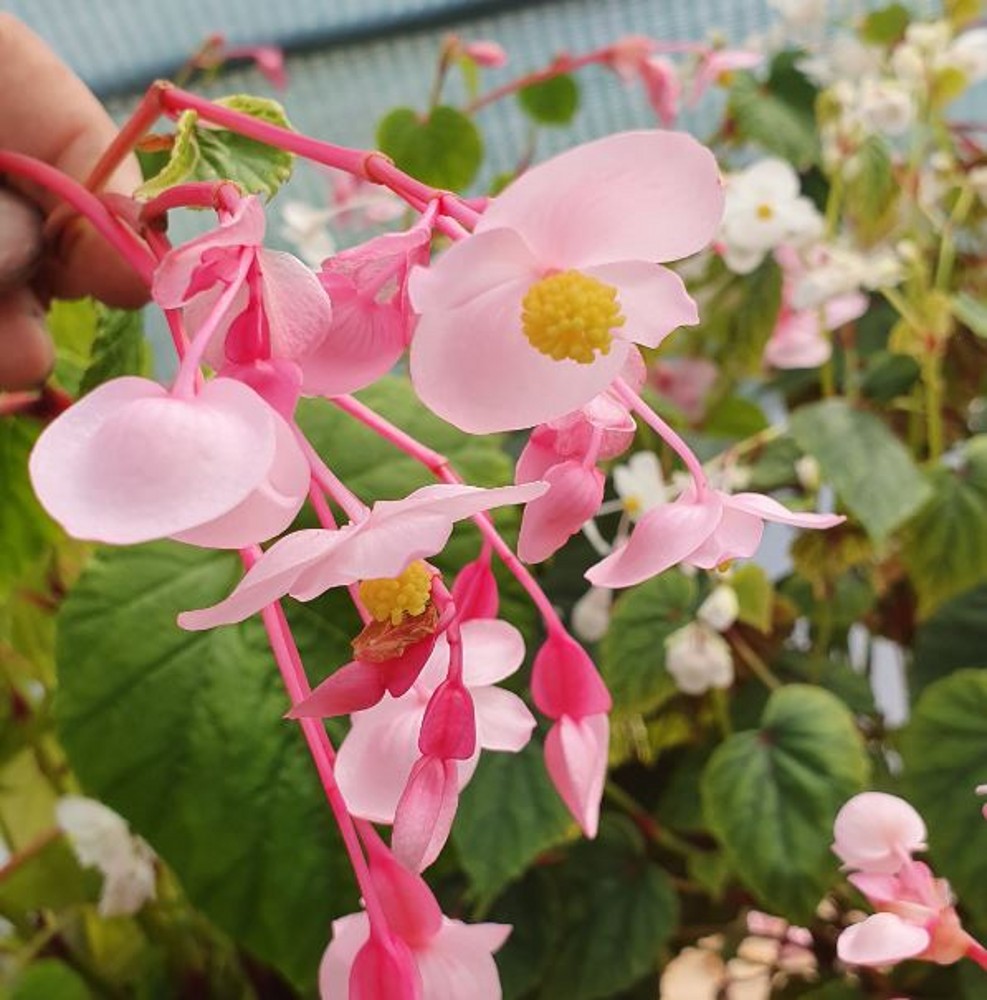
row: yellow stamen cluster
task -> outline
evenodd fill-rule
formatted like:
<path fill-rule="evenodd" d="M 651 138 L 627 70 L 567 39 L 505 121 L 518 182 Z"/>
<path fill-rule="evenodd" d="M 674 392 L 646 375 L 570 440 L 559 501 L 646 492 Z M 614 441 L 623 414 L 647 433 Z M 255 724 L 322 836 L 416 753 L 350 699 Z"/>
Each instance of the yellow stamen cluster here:
<path fill-rule="evenodd" d="M 771 220 L 774 216 L 774 208 L 768 203 L 762 203 L 757 206 L 756 212 L 758 219 L 765 221 Z"/>
<path fill-rule="evenodd" d="M 612 344 L 611 330 L 624 325 L 625 319 L 620 310 L 616 288 L 577 271 L 570 270 L 545 277 L 532 285 L 523 299 L 522 321 L 524 334 L 535 349 L 555 360 L 569 359 L 582 364 L 593 363 L 597 353 L 608 354 Z"/>
<path fill-rule="evenodd" d="M 375 621 L 382 622 L 389 620 L 392 625 L 398 625 L 405 616 L 414 617 L 424 613 L 429 601 L 431 588 L 431 573 L 422 561 L 414 561 L 398 577 L 363 580 L 359 586 L 359 598 Z"/>

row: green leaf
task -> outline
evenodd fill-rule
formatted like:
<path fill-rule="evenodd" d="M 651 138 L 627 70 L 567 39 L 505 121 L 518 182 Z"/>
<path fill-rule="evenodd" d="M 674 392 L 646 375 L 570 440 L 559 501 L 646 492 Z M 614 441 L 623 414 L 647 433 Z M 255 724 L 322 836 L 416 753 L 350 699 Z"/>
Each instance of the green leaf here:
<path fill-rule="evenodd" d="M 561 939 L 540 996 L 582 1000 L 611 997 L 657 966 L 659 954 L 678 925 L 678 899 L 665 872 L 647 860 L 639 843 L 616 834 L 611 824 L 604 824 L 597 841 L 580 843 L 572 850 L 564 871 L 564 922 Z"/>
<path fill-rule="evenodd" d="M 379 122 L 377 129 L 377 143 L 380 150 L 392 158 L 398 167 L 425 183 L 440 188 L 458 191 L 465 189 L 474 179 L 483 159 L 483 141 L 478 129 L 470 118 L 452 107 L 438 106 L 426 117 L 407 107 L 394 109 Z"/>
<path fill-rule="evenodd" d="M 240 186 L 244 191 L 272 198 L 291 175 L 294 161 L 293 154 L 225 129 L 213 128 L 199 124 L 199 116 L 193 111 L 186 111 L 178 119 L 170 158 L 165 166 L 136 191 L 138 197 L 149 199 L 178 184 L 193 181 L 229 180 Z M 234 95 L 215 102 L 220 105 L 283 128 L 291 128 L 282 106 L 274 100 L 246 95 Z"/>
<path fill-rule="evenodd" d="M 578 109 L 580 98 L 579 88 L 574 78 L 565 73 L 546 80 L 523 87 L 517 94 L 518 101 L 523 111 L 537 123 L 551 125 L 567 125 L 572 121 Z"/>
<path fill-rule="evenodd" d="M 852 178 L 846 185 L 845 199 L 846 209 L 862 239 L 868 244 L 884 235 L 897 219 L 895 210 L 900 190 L 895 174 L 890 147 L 881 136 L 872 135 L 867 137 L 853 155 L 853 167 Z"/>
<path fill-rule="evenodd" d="M 719 402 L 707 415 L 703 424 L 703 431 L 710 436 L 737 440 L 753 436 L 768 427 L 768 422 L 761 407 L 753 401 L 739 396 L 728 396 Z"/>
<path fill-rule="evenodd" d="M 881 541 L 918 511 L 930 498 L 932 490 L 906 449 L 880 419 L 872 414 L 854 409 L 845 400 L 831 399 L 800 408 L 790 418 L 790 432 L 802 449 L 817 459 L 824 479 L 831 483 L 848 509 L 854 514 L 875 541 Z"/>
<path fill-rule="evenodd" d="M 982 586 L 967 592 L 944 604 L 920 626 L 916 634 L 909 681 L 913 695 L 934 681 L 956 670 L 987 663 L 987 586 Z"/>
<path fill-rule="evenodd" d="M 175 870 L 192 900 L 234 938 L 306 989 L 312 985 L 332 917 L 357 909 L 349 868 L 298 726 L 282 718 L 288 702 L 258 619 L 200 634 L 184 632 L 174 622 L 179 610 L 208 605 L 227 593 L 242 571 L 235 554 L 209 552 L 171 542 L 102 552 L 82 576 L 62 608 L 58 621 L 59 720 L 64 746 L 84 788 L 125 816 Z M 344 591 L 305 605 L 289 605 L 303 659 L 322 668 L 348 660 L 348 639 L 359 629 Z"/>
<path fill-rule="evenodd" d="M 987 898 L 982 891 L 987 874 L 987 829 L 974 788 L 983 783 L 987 768 L 987 669 L 962 670 L 929 686 L 920 698 L 901 744 L 909 799 L 926 819 L 929 829 L 929 843 L 936 873 L 948 879 L 962 903 L 982 921 L 987 922 Z M 982 662 L 987 662 L 987 654 L 982 652 Z"/>
<path fill-rule="evenodd" d="M 910 11 L 902 3 L 893 3 L 885 7 L 872 11 L 864 17 L 859 30 L 861 39 L 871 45 L 891 46 L 903 38 L 911 19 Z"/>
<path fill-rule="evenodd" d="M 790 103 L 777 93 L 773 93 L 760 85 L 749 72 L 737 72 L 733 78 L 729 95 L 728 115 L 733 121 L 736 133 L 740 140 L 757 144 L 767 152 L 775 154 L 793 163 L 797 169 L 806 168 L 819 159 L 819 138 L 812 113 Z"/>
<path fill-rule="evenodd" d="M 90 361 L 81 379 L 78 394 L 83 395 L 111 379 L 126 375 L 148 375 L 150 367 L 150 350 L 143 333 L 142 313 L 135 311 L 114 310 L 100 307 L 98 311 L 97 333 L 91 348 Z"/>
<path fill-rule="evenodd" d="M 6 914 L 16 910 L 25 913 L 45 909 L 55 910 L 85 902 L 94 902 L 98 897 L 103 877 L 94 869 L 83 869 L 65 838 L 59 835 L 46 843 L 34 854 L 0 879 L 0 906 Z"/>
<path fill-rule="evenodd" d="M 57 535 L 56 529 L 35 498 L 28 474 L 28 458 L 40 428 L 30 420 L 9 416 L 0 419 L 0 554 L 0 595 L 24 573 Z"/>
<path fill-rule="evenodd" d="M 795 466 L 802 454 L 801 450 L 790 436 L 785 434 L 767 443 L 761 450 L 751 469 L 750 489 L 763 492 L 770 492 L 785 486 L 791 486 L 798 483 L 798 477 Z"/>
<path fill-rule="evenodd" d="M 771 631 L 774 596 L 773 587 L 764 570 L 754 562 L 748 562 L 737 568 L 730 577 L 729 583 L 736 593 L 739 605 L 738 620 L 764 633 Z"/>
<path fill-rule="evenodd" d="M 909 355 L 899 354 L 881 350 L 874 353 L 868 361 L 866 372 L 861 383 L 861 390 L 864 395 L 880 403 L 887 403 L 911 390 L 920 376 L 920 367 L 917 361 Z"/>
<path fill-rule="evenodd" d="M 760 729 L 731 735 L 713 754 L 700 782 L 704 813 L 712 831 L 722 843 L 739 877 L 769 910 L 798 923 L 810 919 L 836 873 L 836 860 L 830 850 L 833 820 L 842 803 L 864 786 L 868 773 L 868 755 L 849 711 L 836 696 L 812 686 L 795 684 L 773 691 L 763 714 Z"/>
<path fill-rule="evenodd" d="M 980 338 L 987 338 L 987 304 L 966 292 L 959 292 L 951 298 L 951 308 L 954 316 L 973 333 Z"/>
<path fill-rule="evenodd" d="M 72 396 L 77 396 L 83 375 L 90 362 L 93 343 L 96 337 L 99 320 L 99 307 L 93 299 L 86 298 L 72 301 L 55 300 L 51 303 L 46 318 L 46 323 L 56 348 L 55 380 Z"/>
<path fill-rule="evenodd" d="M 66 964 L 55 959 L 41 959 L 33 962 L 22 971 L 14 983 L 9 996 L 9 1000 L 90 1000 L 93 996 L 84 979 Z"/>
<path fill-rule="evenodd" d="M 615 603 L 609 629 L 601 644 L 599 669 L 610 690 L 615 711 L 647 713 L 678 693 L 677 685 L 665 667 L 665 638 L 691 620 L 697 599 L 695 580 L 676 570 L 671 570 L 625 592 Z"/>
<path fill-rule="evenodd" d="M 946 600 L 980 583 L 987 582 L 987 435 L 979 435 L 967 441 L 963 466 L 958 469 L 936 468 L 928 474 L 933 491 L 932 498 L 907 525 L 903 537 L 903 555 L 919 597 L 919 616 L 925 618 Z"/>
<path fill-rule="evenodd" d="M 539 744 L 533 741 L 520 753 L 488 753 L 483 755 L 475 775 L 462 794 L 452 835 L 460 861 L 474 889 L 481 899 L 491 896 L 522 873 L 533 859 L 547 849 L 575 836 L 574 824 L 548 778 Z"/>

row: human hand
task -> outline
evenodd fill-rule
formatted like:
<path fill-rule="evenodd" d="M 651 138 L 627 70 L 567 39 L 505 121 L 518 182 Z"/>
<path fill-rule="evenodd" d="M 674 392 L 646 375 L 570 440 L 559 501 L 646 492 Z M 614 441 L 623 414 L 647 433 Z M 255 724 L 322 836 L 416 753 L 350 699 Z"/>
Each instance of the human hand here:
<path fill-rule="evenodd" d="M 51 370 L 55 354 L 44 325 L 44 301 L 53 296 L 71 298 L 92 295 L 112 306 L 135 309 L 147 299 L 141 280 L 104 240 L 81 219 L 73 219 L 48 240 L 42 238 L 42 220 L 56 209 L 57 201 L 48 192 L 13 176 L 0 191 L 0 390 L 24 389 L 38 385 Z M 82 182 L 116 134 L 116 127 L 98 100 L 37 36 L 9 14 L 0 13 L 0 140 L 0 147 L 39 158 Z M 141 181 L 136 161 L 130 158 L 112 177 L 106 189 L 129 195 Z"/>

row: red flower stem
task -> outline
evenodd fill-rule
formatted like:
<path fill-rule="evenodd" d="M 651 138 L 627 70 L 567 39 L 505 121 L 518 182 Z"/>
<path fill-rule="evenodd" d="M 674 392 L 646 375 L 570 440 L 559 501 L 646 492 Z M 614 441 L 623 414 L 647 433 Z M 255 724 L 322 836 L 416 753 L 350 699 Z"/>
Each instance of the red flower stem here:
<path fill-rule="evenodd" d="M 221 208 L 232 214 L 241 198 L 235 185 L 228 181 L 217 182 L 189 182 L 171 187 L 142 206 L 140 217 L 142 222 L 150 223 L 174 208 L 189 207 L 219 210 Z"/>
<path fill-rule="evenodd" d="M 87 219 L 92 226 L 106 240 L 150 287 L 156 261 L 144 243 L 118 220 L 98 197 L 74 180 L 55 168 L 32 157 L 0 149 L 0 173 L 8 173 L 27 179 L 52 192 Z"/>
<path fill-rule="evenodd" d="M 983 969 L 987 970 L 987 948 L 972 938 L 966 953 L 966 956 L 977 964 Z"/>
<path fill-rule="evenodd" d="M 426 446 L 353 397 L 344 395 L 330 398 L 333 404 L 373 430 L 381 437 L 425 467 L 439 480 L 453 484 L 463 484 L 462 479 L 446 457 Z M 525 590 L 543 619 L 546 628 L 550 633 L 565 632 L 565 628 L 551 603 L 530 572 L 520 561 L 500 535 L 487 514 L 481 513 L 472 518 L 486 541 Z"/>
<path fill-rule="evenodd" d="M 617 378 L 612 387 L 618 396 L 680 456 L 694 480 L 698 491 L 701 496 L 709 487 L 707 477 L 697 457 L 679 435 L 622 379 Z"/>

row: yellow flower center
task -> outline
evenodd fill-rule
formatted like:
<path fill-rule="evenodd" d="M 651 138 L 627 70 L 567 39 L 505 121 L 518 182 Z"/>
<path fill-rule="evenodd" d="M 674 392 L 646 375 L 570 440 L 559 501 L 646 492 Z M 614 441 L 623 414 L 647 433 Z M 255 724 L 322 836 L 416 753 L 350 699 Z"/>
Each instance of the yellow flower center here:
<path fill-rule="evenodd" d="M 415 560 L 397 578 L 384 578 L 363 580 L 359 586 L 359 598 L 376 622 L 390 621 L 392 625 L 398 625 L 405 616 L 414 617 L 422 614 L 428 605 L 431 589 L 431 574 L 423 562 Z"/>
<path fill-rule="evenodd" d="M 763 221 L 767 221 L 773 218 L 774 214 L 774 210 L 770 204 L 766 203 L 762 203 L 757 206 L 756 213 L 758 218 Z"/>
<path fill-rule="evenodd" d="M 625 319 L 620 310 L 616 288 L 579 272 L 571 270 L 554 274 L 537 281 L 530 287 L 523 300 L 522 322 L 524 334 L 535 349 L 557 361 L 569 359 L 582 364 L 590 364 L 595 360 L 596 352 L 605 355 L 609 353 L 612 343 L 611 331 L 624 325 Z"/>

